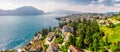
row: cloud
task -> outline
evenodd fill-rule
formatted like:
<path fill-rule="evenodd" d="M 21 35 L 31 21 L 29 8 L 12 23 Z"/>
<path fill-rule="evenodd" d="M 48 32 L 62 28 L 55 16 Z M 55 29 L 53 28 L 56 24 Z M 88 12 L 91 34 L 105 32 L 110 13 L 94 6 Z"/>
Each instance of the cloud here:
<path fill-rule="evenodd" d="M 120 7 L 120 4 L 114 4 L 114 6 L 119 7 Z"/>
<path fill-rule="evenodd" d="M 120 0 L 111 0 L 115 2 L 120 2 Z"/>
<path fill-rule="evenodd" d="M 94 2 L 96 1 L 92 0 L 91 3 L 96 3 Z"/>
<path fill-rule="evenodd" d="M 78 10 L 76 11 L 86 12 L 99 13 L 112 12 L 119 12 L 120 10 L 120 8 L 118 7 L 110 7 L 103 4 L 96 5 L 94 4 L 90 4 L 88 5 L 75 5 L 70 7 L 69 5 L 66 9 L 67 10 L 71 10 L 75 11 Z"/>
<path fill-rule="evenodd" d="M 55 5 L 57 3 L 53 2 L 49 2 L 50 5 Z"/>
<path fill-rule="evenodd" d="M 13 9 L 23 6 L 32 6 L 39 9 L 44 11 L 47 12 L 59 9 L 71 10 L 75 10 L 83 12 L 98 12 L 96 13 L 101 12 L 107 12 L 110 11 L 108 12 L 113 11 L 120 11 L 120 7 L 119 6 L 120 4 L 115 2 L 116 1 L 120 1 L 118 0 L 113 0 L 115 1 L 109 0 L 33 0 L 35 1 L 31 0 L 10 0 L 12 1 L 8 0 L 0 0 L 0 7 L 1 5 L 0 9 Z"/>
<path fill-rule="evenodd" d="M 96 2 L 101 3 L 105 1 L 106 0 L 99 0 Z"/>

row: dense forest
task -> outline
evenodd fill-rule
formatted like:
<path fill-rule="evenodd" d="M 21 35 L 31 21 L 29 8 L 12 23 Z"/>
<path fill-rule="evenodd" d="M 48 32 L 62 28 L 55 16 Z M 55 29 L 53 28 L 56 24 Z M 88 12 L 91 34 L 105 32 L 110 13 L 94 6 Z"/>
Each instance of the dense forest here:
<path fill-rule="evenodd" d="M 99 25 L 98 21 L 95 19 L 91 20 L 87 19 L 82 20 L 84 21 L 80 21 L 80 20 L 76 22 L 74 22 L 76 21 L 67 23 L 73 28 L 73 33 L 72 31 L 73 35 L 74 36 L 70 36 L 68 40 L 65 44 L 65 45 L 61 47 L 61 50 L 65 52 L 67 52 L 68 46 L 73 45 L 81 49 L 86 49 L 91 51 L 100 52 L 110 52 L 108 51 L 116 52 L 120 51 L 120 41 L 115 41 L 115 39 L 112 40 L 114 41 L 110 41 L 108 40 L 112 38 L 109 38 L 109 34 L 106 34 L 106 31 L 108 31 L 108 33 L 112 33 L 109 29 L 115 28 L 119 26 L 119 24 L 115 25 L 113 25 L 113 24 L 108 26 L 104 26 L 104 28 L 103 27 Z M 118 20 L 119 20 L 120 16 L 118 14 L 116 18 L 114 17 L 116 16 L 112 16 L 111 19 L 115 19 L 114 18 Z M 111 35 L 114 36 L 117 38 L 120 38 L 118 37 L 120 36 L 116 37 L 118 35 Z M 107 30 L 100 30 L 102 29 L 106 29 Z M 116 27 L 111 27 L 114 26 Z M 63 25 L 65 25 L 64 23 Z"/>

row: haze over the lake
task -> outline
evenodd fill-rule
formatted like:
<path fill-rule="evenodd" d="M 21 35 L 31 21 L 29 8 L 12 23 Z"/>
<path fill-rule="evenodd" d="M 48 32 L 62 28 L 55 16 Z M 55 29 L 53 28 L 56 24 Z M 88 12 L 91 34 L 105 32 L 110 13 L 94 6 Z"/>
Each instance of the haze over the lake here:
<path fill-rule="evenodd" d="M 0 0 L 0 9 L 8 10 L 12 10 L 18 8 L 18 7 L 27 6 L 32 6 L 38 9 L 40 9 L 46 12 L 52 11 L 60 9 L 69 10 L 75 11 L 86 12 L 95 12 L 99 13 L 108 12 L 116 12 L 120 11 L 120 0 Z"/>

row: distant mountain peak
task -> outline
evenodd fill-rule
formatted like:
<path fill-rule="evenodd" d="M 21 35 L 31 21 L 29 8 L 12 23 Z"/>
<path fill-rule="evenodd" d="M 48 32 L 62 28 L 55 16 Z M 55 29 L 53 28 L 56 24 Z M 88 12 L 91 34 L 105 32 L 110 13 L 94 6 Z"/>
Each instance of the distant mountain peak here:
<path fill-rule="evenodd" d="M 49 13 L 62 14 L 81 14 L 83 12 L 75 11 L 68 10 L 62 9 L 57 9 L 59 10 L 55 10 L 51 12 L 49 12 Z"/>
<path fill-rule="evenodd" d="M 0 10 L 0 15 L 40 15 L 45 13 L 41 10 L 38 10 L 38 9 L 31 6 L 22 6 L 24 7 L 20 7 L 14 10 Z"/>
<path fill-rule="evenodd" d="M 14 10 L 21 9 L 37 9 L 31 6 L 22 6 L 24 7 L 20 7 Z"/>

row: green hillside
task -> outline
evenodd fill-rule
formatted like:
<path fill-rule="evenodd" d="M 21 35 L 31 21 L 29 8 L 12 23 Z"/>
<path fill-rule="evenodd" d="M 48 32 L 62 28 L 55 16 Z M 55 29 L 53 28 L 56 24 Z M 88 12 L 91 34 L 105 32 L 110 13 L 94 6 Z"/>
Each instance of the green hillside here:
<path fill-rule="evenodd" d="M 120 41 L 120 23 L 119 18 L 120 20 L 120 15 L 114 15 L 116 16 L 112 16 L 112 17 L 108 19 L 112 21 L 115 27 L 111 28 L 110 28 L 106 26 L 101 26 L 100 28 L 102 32 L 104 32 L 105 35 L 109 37 L 108 38 L 109 42 L 113 42 Z"/>

